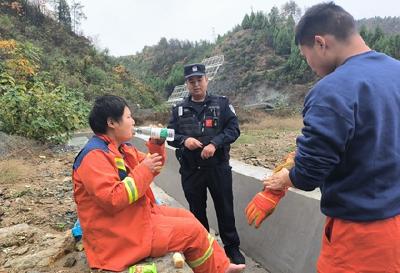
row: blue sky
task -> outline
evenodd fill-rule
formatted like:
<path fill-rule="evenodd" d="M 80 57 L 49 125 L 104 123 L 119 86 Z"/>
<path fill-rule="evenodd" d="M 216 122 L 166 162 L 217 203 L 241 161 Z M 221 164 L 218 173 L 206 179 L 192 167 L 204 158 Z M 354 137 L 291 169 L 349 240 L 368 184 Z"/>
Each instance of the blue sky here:
<path fill-rule="evenodd" d="M 110 54 L 116 56 L 133 54 L 142 50 L 144 46 L 157 44 L 162 37 L 193 41 L 204 40 L 212 40 L 214 36 L 225 33 L 241 22 L 244 15 L 253 11 L 259 11 L 269 12 L 273 6 L 280 7 L 288 1 L 276 0 L 205 0 L 199 1 L 187 0 L 82 0 L 80 1 L 84 6 L 84 11 L 88 19 L 82 22 L 81 29 L 85 35 L 93 38 L 95 44 L 101 48 L 109 48 Z M 357 19 L 379 16 L 400 16 L 400 0 L 382 0 L 378 1 L 364 0 L 342 0 L 334 2 L 347 10 Z M 322 1 L 306 0 L 297 0 L 296 2 L 302 10 Z"/>

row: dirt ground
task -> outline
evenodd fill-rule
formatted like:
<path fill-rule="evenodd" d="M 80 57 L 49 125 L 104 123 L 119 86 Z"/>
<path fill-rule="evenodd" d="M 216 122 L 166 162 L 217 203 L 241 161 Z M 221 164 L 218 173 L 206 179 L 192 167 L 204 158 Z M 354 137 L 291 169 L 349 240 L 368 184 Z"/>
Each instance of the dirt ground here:
<path fill-rule="evenodd" d="M 48 147 L 21 138 L 8 146 L 0 156 L 0 228 L 9 227 L 13 225 L 24 223 L 31 225 L 49 233 L 60 233 L 69 230 L 73 225 L 76 219 L 76 212 L 72 194 L 71 172 L 73 160 L 78 150 L 70 150 L 59 147 Z M 299 117 L 281 118 L 252 113 L 252 118 L 241 125 L 241 138 L 232 146 L 231 157 L 243 161 L 249 164 L 271 168 L 287 154 L 295 148 L 295 137 L 300 133 L 301 121 Z M 65 255 L 51 266 L 45 269 L 28 271 L 32 273 L 47 272 L 89 272 L 83 254 L 75 251 Z M 4 248 L 0 252 L 0 273 L 13 272 L 9 269 L 2 267 L 9 258 Z M 73 267 L 65 267 L 71 258 L 76 261 Z"/>
<path fill-rule="evenodd" d="M 290 152 L 294 151 L 296 146 L 296 138 L 301 132 L 302 124 L 302 120 L 300 116 L 296 115 L 289 117 L 272 116 L 260 111 L 253 111 L 249 112 L 242 112 L 238 114 L 241 123 L 240 127 L 241 131 L 241 137 L 232 145 L 231 152 L 231 157 L 251 165 L 273 169 L 275 165 L 279 162 Z"/>
<path fill-rule="evenodd" d="M 75 152 L 56 152 L 48 147 L 37 144 L 34 148 L 22 146 L 12 151 L 11 156 L 5 157 L 0 162 L 0 228 L 26 223 L 30 226 L 38 228 L 46 234 L 55 234 L 64 232 L 71 229 L 77 217 L 72 194 L 71 168 Z M 23 272 L 89 272 L 84 262 L 78 263 L 74 268 L 68 269 L 63 266 L 69 258 L 74 257 L 75 261 L 84 258 L 78 252 L 74 253 L 68 253 L 50 267 L 42 270 L 31 269 Z M 11 268 L 2 268 L 3 264 L 14 256 L 7 255 L 20 245 L 2 245 L 0 255 L 0 272 L 16 272 Z M 34 240 L 26 245 L 38 243 Z M 33 143 L 20 143 L 26 145 Z"/>

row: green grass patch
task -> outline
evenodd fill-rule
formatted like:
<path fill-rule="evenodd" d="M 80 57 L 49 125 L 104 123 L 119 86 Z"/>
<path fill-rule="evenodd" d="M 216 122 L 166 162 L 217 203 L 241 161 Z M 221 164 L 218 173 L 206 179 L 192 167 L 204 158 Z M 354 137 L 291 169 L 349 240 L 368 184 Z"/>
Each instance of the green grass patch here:
<path fill-rule="evenodd" d="M 235 144 L 247 144 L 256 143 L 259 138 L 259 137 L 254 135 L 248 134 L 243 134 L 243 132 L 237 140 L 236 140 Z"/>

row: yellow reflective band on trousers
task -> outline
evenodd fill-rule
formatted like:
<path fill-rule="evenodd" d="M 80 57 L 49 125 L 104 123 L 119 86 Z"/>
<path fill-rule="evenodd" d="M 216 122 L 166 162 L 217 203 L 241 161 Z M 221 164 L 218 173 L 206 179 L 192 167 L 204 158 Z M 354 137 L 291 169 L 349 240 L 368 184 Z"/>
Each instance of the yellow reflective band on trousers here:
<path fill-rule="evenodd" d="M 128 176 L 122 181 L 124 184 L 128 194 L 129 204 L 133 203 L 134 202 L 138 199 L 138 192 L 135 183 L 134 179 L 131 177 Z"/>
<path fill-rule="evenodd" d="M 121 158 L 116 157 L 115 160 L 115 161 L 117 168 L 126 172 L 126 169 L 125 164 L 123 159 Z"/>
<path fill-rule="evenodd" d="M 208 233 L 209 246 L 205 253 L 199 258 L 193 261 L 187 261 L 188 265 L 192 268 L 198 267 L 199 266 L 203 264 L 213 253 L 213 246 L 214 238 L 209 234 Z"/>

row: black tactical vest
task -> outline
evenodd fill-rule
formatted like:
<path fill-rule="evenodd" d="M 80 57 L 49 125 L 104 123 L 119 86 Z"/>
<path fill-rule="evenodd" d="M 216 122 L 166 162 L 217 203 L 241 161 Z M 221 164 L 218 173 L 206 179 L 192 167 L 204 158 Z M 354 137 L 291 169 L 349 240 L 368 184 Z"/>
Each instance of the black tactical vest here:
<path fill-rule="evenodd" d="M 208 96 L 204 102 L 198 104 L 188 101 L 183 102 L 181 105 L 177 106 L 178 115 L 178 119 L 177 124 L 179 133 L 197 138 L 205 145 L 209 144 L 210 140 L 222 130 L 222 125 L 220 121 L 220 111 L 219 98 L 212 96 Z"/>
<path fill-rule="evenodd" d="M 180 134 L 186 135 L 197 139 L 202 142 L 204 146 L 208 145 L 214 136 L 218 134 L 223 128 L 221 117 L 221 113 L 220 98 L 215 96 L 207 96 L 205 101 L 201 103 L 197 103 L 186 100 L 184 102 L 177 106 L 177 129 Z M 177 157 L 181 164 L 190 168 L 200 166 L 210 166 L 229 161 L 229 147 L 223 147 L 218 149 L 217 149 L 213 157 L 206 160 L 201 159 L 200 155 L 201 153 L 201 149 L 191 151 L 187 149 L 180 149 L 176 150 Z"/>

